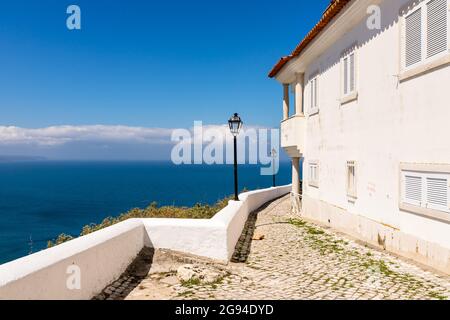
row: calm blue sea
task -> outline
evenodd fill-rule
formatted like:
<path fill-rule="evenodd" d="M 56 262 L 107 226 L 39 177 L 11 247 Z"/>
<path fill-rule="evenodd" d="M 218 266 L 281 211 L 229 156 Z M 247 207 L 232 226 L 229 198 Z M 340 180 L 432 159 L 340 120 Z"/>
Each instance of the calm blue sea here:
<path fill-rule="evenodd" d="M 191 206 L 196 203 L 212 203 L 233 193 L 233 167 L 225 165 L 177 166 L 167 162 L 74 162 L 41 161 L 31 162 L 0 163 L 0 264 L 40 250 L 46 247 L 47 241 L 62 233 L 77 235 L 85 224 L 101 222 L 107 216 L 116 215 L 136 207 L 145 207 L 154 201 L 161 205 Z M 260 176 L 260 166 L 243 165 L 239 167 L 240 188 L 257 189 L 271 186 L 272 176 Z M 276 184 L 289 184 L 291 175 L 290 165 L 282 162 Z"/>

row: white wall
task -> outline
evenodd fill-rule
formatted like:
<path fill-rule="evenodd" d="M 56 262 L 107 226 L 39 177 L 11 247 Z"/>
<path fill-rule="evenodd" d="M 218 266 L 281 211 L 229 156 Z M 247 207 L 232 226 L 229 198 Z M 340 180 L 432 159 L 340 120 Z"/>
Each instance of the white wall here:
<path fill-rule="evenodd" d="M 291 191 L 291 185 L 260 190 L 252 191 L 239 195 L 240 202 L 231 201 L 229 205 L 233 210 L 227 210 L 227 207 L 212 218 L 214 222 L 218 221 L 222 224 L 226 226 L 227 239 L 227 247 L 226 251 L 228 260 L 232 257 L 236 244 L 241 234 L 249 214 L 259 208 L 264 204 L 272 200 L 287 194 Z"/>
<path fill-rule="evenodd" d="M 298 135 L 305 135 L 303 197 L 303 215 L 330 225 L 374 244 L 450 273 L 450 223 L 405 211 L 399 210 L 400 186 L 400 163 L 450 165 L 450 128 L 448 124 L 450 117 L 450 92 L 447 88 L 450 81 L 450 51 L 443 60 L 448 62 L 437 69 L 402 81 L 404 77 L 401 66 L 401 33 L 402 25 L 401 10 L 415 2 L 411 0 L 355 0 L 350 3 L 301 54 L 286 65 L 277 76 L 277 80 L 282 83 L 294 81 L 297 73 L 305 73 L 305 94 L 306 134 L 299 131 Z M 358 99 L 341 105 L 342 68 L 341 58 L 345 50 L 356 45 L 356 78 Z M 353 202 L 347 195 L 347 161 L 357 161 L 357 199 Z M 318 100 L 320 113 L 309 115 L 310 105 L 310 75 L 320 73 Z M 380 4 L 382 30 L 368 30 L 366 23 L 368 18 L 367 7 L 373 4 Z M 309 161 L 319 161 L 319 188 L 308 185 Z"/>
<path fill-rule="evenodd" d="M 249 214 L 257 209 L 267 202 L 286 194 L 290 192 L 290 185 L 286 186 L 253 191 L 241 194 L 239 196 L 240 201 L 230 201 L 227 207 L 218 212 L 213 218 L 208 220 L 188 219 L 142 219 L 148 234 L 148 246 L 156 248 L 164 248 L 184 252 L 217 260 L 223 262 L 228 262 L 234 251 L 237 242 L 241 234 Z"/>
<path fill-rule="evenodd" d="M 305 174 L 304 194 L 310 198 L 323 201 L 352 213 L 361 215 L 433 243 L 450 248 L 450 225 L 446 223 L 399 210 L 399 163 L 421 163 L 450 164 L 450 127 L 448 123 L 450 116 L 449 99 L 450 67 L 446 67 L 403 82 L 399 82 L 400 54 L 399 10 L 409 0 L 383 1 L 381 5 L 382 30 L 368 30 L 365 19 L 339 39 L 308 66 L 305 76 L 309 80 L 309 75 L 318 69 L 322 72 L 319 81 L 319 114 L 308 117 L 304 169 L 308 173 L 308 160 L 320 160 L 319 189 L 307 185 L 308 174 Z M 357 55 L 357 76 L 358 100 L 344 105 L 340 105 L 341 66 L 340 59 L 342 51 L 351 46 L 356 40 L 358 44 Z M 349 159 L 357 161 L 357 189 L 358 199 L 353 203 L 348 200 L 346 193 L 346 163 Z M 309 82 L 305 90 L 305 110 L 309 110 Z"/>
<path fill-rule="evenodd" d="M 88 299 L 99 293 L 122 274 L 144 246 L 173 250 L 213 259 L 222 262 L 228 262 L 232 255 L 249 213 L 255 210 L 267 202 L 288 193 L 291 186 L 284 186 L 244 193 L 239 196 L 240 202 L 230 201 L 229 205 L 219 212 L 211 219 L 131 219 L 93 233 L 0 266 L 0 299 Z M 67 274 L 67 268 L 73 265 L 79 266 L 81 273 L 81 290 L 69 290 L 66 283 L 71 274 Z"/>
<path fill-rule="evenodd" d="M 226 231 L 224 225 L 211 220 L 179 219 L 142 219 L 146 230 L 149 237 L 147 246 L 155 248 L 163 248 L 172 250 L 210 258 L 224 262 L 228 261 L 226 253 L 226 247 L 225 243 L 226 237 Z"/>
<path fill-rule="evenodd" d="M 121 275 L 143 247 L 146 234 L 142 222 L 138 219 L 131 219 L 126 221 L 93 233 L 5 264 L 0 266 L 0 299 L 87 299 L 92 297 Z M 80 268 L 81 284 L 81 290 L 68 290 L 66 283 L 68 278 L 67 269 L 74 264 Z"/>

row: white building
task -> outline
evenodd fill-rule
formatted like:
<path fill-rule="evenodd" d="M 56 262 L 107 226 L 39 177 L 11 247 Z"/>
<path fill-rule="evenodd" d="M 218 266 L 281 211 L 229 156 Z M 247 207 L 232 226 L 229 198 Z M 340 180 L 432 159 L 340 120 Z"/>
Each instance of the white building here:
<path fill-rule="evenodd" d="M 283 119 L 281 125 L 282 147 L 293 158 L 293 195 L 299 195 L 298 172 L 299 159 L 303 158 L 303 170 L 301 214 L 385 249 L 450 273 L 450 21 L 450 0 L 334 0 L 326 10 L 321 20 L 289 56 L 282 58 L 269 74 L 284 86 Z"/>

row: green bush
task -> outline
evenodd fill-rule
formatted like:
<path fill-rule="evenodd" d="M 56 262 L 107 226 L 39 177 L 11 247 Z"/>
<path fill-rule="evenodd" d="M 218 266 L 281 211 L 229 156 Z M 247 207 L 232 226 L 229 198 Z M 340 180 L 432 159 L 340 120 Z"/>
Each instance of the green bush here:
<path fill-rule="evenodd" d="M 227 197 L 227 198 L 220 200 L 211 206 L 198 203 L 192 207 L 186 207 L 166 206 L 158 207 L 156 202 L 151 203 L 147 208 L 135 208 L 123 213 L 116 217 L 108 217 L 98 224 L 92 223 L 83 227 L 80 236 L 83 236 L 131 218 L 174 218 L 197 219 L 210 219 L 219 211 L 224 208 L 233 197 Z M 49 248 L 74 239 L 71 235 L 61 234 L 53 241 L 48 241 L 47 246 Z"/>

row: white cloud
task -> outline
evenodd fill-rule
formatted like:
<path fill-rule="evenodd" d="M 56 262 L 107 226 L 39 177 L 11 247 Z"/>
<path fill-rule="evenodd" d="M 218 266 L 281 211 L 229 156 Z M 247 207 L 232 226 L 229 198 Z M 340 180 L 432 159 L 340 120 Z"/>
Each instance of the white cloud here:
<path fill-rule="evenodd" d="M 24 128 L 13 126 L 0 126 L 0 145 L 26 145 L 45 146 L 49 147 L 56 146 L 60 146 L 72 142 L 93 142 L 116 143 L 131 143 L 172 144 L 171 135 L 174 129 L 160 128 L 135 127 L 119 125 L 89 125 L 81 126 L 66 125 L 62 126 L 54 126 L 43 128 Z M 227 125 L 203 125 L 203 133 L 216 129 L 219 133 L 229 134 Z M 245 129 L 257 129 L 261 127 L 249 126 Z M 194 142 L 200 138 L 193 134 Z M 189 132 L 193 132 L 192 128 L 189 128 Z"/>
<path fill-rule="evenodd" d="M 159 143 L 169 143 L 172 129 L 150 128 L 139 127 L 98 125 L 80 126 L 68 126 L 54 126 L 43 128 L 31 129 L 12 126 L 0 126 L 0 144 L 6 145 L 17 144 L 29 144 L 45 146 L 57 146 L 72 142 L 80 141 L 117 142 Z"/>

